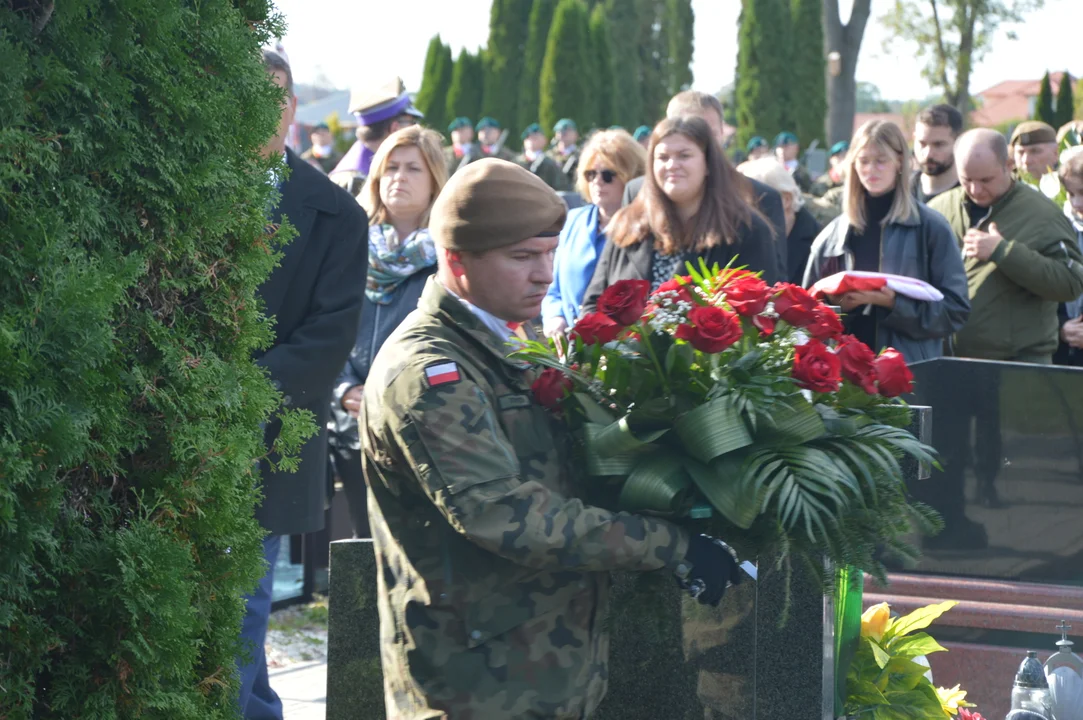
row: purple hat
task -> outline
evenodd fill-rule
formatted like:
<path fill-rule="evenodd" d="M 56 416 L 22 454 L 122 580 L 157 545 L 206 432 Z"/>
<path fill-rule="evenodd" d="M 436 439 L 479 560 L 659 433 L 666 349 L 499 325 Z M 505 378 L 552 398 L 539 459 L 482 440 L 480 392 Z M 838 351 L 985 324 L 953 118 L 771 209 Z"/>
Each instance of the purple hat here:
<path fill-rule="evenodd" d="M 354 114 L 362 125 L 370 125 L 405 114 L 420 118 L 425 116 L 412 103 L 400 77 L 396 77 L 375 87 L 352 90 L 349 111 Z"/>

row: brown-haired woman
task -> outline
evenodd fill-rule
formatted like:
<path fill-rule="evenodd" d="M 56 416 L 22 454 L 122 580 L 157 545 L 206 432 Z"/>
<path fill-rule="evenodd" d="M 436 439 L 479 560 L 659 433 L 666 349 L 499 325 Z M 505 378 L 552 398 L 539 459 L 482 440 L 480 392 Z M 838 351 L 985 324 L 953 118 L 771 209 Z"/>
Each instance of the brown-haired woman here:
<path fill-rule="evenodd" d="M 736 172 L 712 136 L 709 126 L 696 116 L 664 119 L 652 132 L 648 154 L 649 166 L 643 186 L 633 203 L 616 214 L 607 232 L 609 238 L 584 298 L 583 312 L 592 312 L 601 293 L 614 282 L 627 279 L 650 280 L 653 289 L 675 276 L 685 274 L 687 261 L 698 267 L 701 258 L 710 266 L 731 264 L 761 273 L 769 284 L 780 278 L 773 230 L 758 212 L 743 199 L 739 189 L 746 180 Z"/>

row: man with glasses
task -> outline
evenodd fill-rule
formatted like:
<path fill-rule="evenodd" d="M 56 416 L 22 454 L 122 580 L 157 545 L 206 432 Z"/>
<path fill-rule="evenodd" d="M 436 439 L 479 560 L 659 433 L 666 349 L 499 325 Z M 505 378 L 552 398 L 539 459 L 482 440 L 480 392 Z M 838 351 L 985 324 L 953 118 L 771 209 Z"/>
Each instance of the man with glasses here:
<path fill-rule="evenodd" d="M 402 80 L 397 76 L 390 80 L 374 87 L 352 90 L 349 110 L 358 120 L 357 140 L 339 163 L 329 174 L 331 180 L 355 196 L 359 193 L 368 175 L 371 162 L 382 141 L 399 129 L 416 124 L 424 115 L 413 105 Z"/>

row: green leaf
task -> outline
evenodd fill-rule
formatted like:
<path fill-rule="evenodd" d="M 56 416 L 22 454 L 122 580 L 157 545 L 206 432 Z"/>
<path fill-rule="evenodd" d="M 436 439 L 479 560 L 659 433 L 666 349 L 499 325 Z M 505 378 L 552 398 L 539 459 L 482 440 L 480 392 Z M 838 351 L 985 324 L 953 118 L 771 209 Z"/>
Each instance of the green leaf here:
<path fill-rule="evenodd" d="M 595 448 L 597 437 L 605 432 L 612 425 L 604 426 L 593 423 L 586 423 L 581 430 L 579 436 L 583 444 L 586 469 L 590 475 L 599 477 L 620 476 L 626 476 L 634 470 L 641 459 L 640 454 L 633 452 L 609 455 L 598 452 Z"/>
<path fill-rule="evenodd" d="M 617 417 L 613 415 L 610 411 L 604 408 L 588 394 L 581 392 L 576 392 L 572 394 L 580 404 L 586 417 L 587 421 L 605 427 L 617 421 Z"/>
<path fill-rule="evenodd" d="M 878 644 L 874 642 L 870 643 L 876 665 L 882 669 L 886 667 L 891 660 L 891 656 Z"/>
<path fill-rule="evenodd" d="M 920 608 L 892 622 L 885 632 L 883 639 L 885 644 L 894 638 L 904 636 L 913 631 L 923 629 L 927 627 L 944 613 L 957 605 L 957 601 L 946 601 Z"/>
<path fill-rule="evenodd" d="M 737 527 L 747 529 L 752 525 L 759 512 L 760 504 L 756 487 L 745 479 L 743 466 L 746 456 L 741 453 L 731 453 L 714 460 L 709 466 L 687 458 L 683 462 L 688 475 L 700 492 L 720 514 Z"/>
<path fill-rule="evenodd" d="M 823 436 L 826 432 L 823 420 L 813 405 L 800 395 L 795 395 L 773 404 L 771 411 L 766 414 L 767 423 L 762 424 L 756 438 L 757 442 L 765 444 L 796 445 L 805 443 Z"/>
<path fill-rule="evenodd" d="M 894 637 L 887 645 L 892 654 L 898 657 L 912 658 L 938 652 L 947 651 L 931 636 L 924 632 L 911 635 Z"/>
<path fill-rule="evenodd" d="M 624 483 L 618 502 L 619 507 L 623 510 L 637 512 L 647 511 L 661 514 L 676 515 L 688 507 L 692 485 L 679 457 L 666 453 L 658 453 L 646 457 L 640 461 Z"/>
<path fill-rule="evenodd" d="M 588 450 L 604 457 L 612 457 L 630 453 L 641 452 L 668 432 L 668 428 L 639 434 L 632 430 L 630 416 L 624 416 L 617 421 L 588 436 Z"/>
<path fill-rule="evenodd" d="M 874 706 L 887 704 L 888 700 L 874 684 L 865 680 L 862 680 L 848 684 L 846 701 L 848 706 Z"/>
<path fill-rule="evenodd" d="M 752 443 L 752 438 L 744 421 L 729 396 L 722 396 L 697 407 L 677 418 L 674 428 L 685 450 L 696 460 L 707 463 L 724 454 L 747 446 Z"/>

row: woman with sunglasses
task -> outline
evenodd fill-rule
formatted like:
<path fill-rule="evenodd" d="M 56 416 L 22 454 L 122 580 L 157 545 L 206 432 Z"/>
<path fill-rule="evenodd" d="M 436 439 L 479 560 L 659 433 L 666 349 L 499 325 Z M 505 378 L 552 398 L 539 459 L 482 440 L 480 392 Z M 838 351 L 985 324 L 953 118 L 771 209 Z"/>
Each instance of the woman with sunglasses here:
<path fill-rule="evenodd" d="M 701 258 L 709 266 L 731 264 L 761 273 L 765 281 L 771 284 L 780 278 L 773 228 L 744 198 L 749 181 L 737 172 L 724 155 L 706 122 L 698 117 L 671 117 L 658 124 L 652 133 L 649 152 L 651 167 L 634 202 L 620 211 L 609 226 L 610 243 L 606 245 L 584 298 L 583 312 L 594 311 L 601 292 L 620 279 L 650 280 L 652 291 L 675 276 L 687 274 L 686 263 L 698 268 Z"/>
<path fill-rule="evenodd" d="M 585 292 L 606 242 L 606 230 L 612 218 L 621 207 L 623 192 L 628 181 L 643 174 L 646 166 L 646 152 L 625 130 L 615 129 L 596 132 L 582 151 L 578 167 L 576 190 L 592 204 L 570 210 L 561 234 L 553 269 L 554 281 L 542 305 L 543 330 L 549 338 L 563 333 L 575 322 Z"/>

